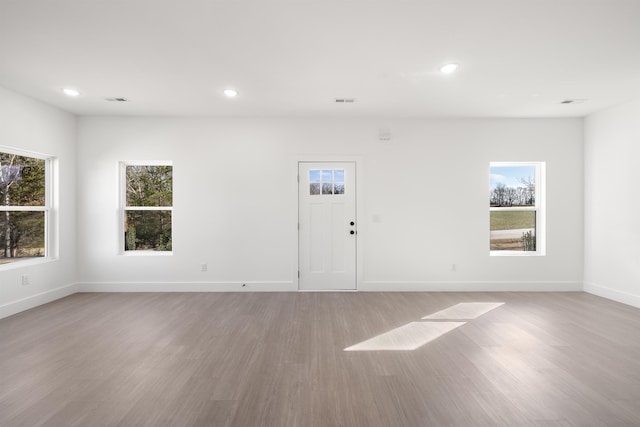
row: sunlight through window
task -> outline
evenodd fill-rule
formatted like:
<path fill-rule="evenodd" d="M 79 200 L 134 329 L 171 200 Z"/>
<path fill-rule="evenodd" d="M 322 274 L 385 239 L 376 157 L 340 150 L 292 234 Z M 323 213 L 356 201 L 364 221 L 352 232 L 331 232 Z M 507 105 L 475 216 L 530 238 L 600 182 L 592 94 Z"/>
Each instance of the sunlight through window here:
<path fill-rule="evenodd" d="M 466 323 L 464 322 L 412 322 L 350 347 L 343 349 L 346 351 L 373 351 L 396 350 L 414 350 Z"/>
<path fill-rule="evenodd" d="M 403 351 L 414 350 L 467 323 L 453 320 L 470 320 L 475 319 L 504 304 L 500 302 L 473 302 L 471 303 L 460 303 L 422 318 L 422 320 L 431 320 L 426 322 L 412 322 L 394 329 L 352 346 L 345 348 L 344 351 Z"/>
<path fill-rule="evenodd" d="M 465 320 L 474 319 L 504 304 L 504 303 L 472 302 L 470 303 L 460 303 L 443 310 L 421 318 L 424 320 Z"/>

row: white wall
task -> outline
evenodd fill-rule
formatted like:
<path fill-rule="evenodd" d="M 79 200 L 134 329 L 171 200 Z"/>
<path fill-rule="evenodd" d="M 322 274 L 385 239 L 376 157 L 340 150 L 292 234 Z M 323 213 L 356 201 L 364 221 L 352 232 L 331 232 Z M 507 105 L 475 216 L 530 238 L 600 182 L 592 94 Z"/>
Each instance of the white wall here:
<path fill-rule="evenodd" d="M 75 117 L 70 114 L 10 91 L 0 88 L 0 146 L 7 146 L 53 156 L 58 159 L 59 171 L 59 182 L 57 206 L 59 225 L 59 238 L 58 259 L 53 261 L 30 266 L 15 264 L 0 267 L 0 319 L 15 313 L 75 292 L 76 263 L 75 218 L 76 211 L 75 202 L 75 149 Z M 24 274 L 29 275 L 30 285 L 21 286 L 21 279 Z"/>
<path fill-rule="evenodd" d="M 585 246 L 584 253 L 585 267 L 584 272 L 585 290 L 598 295 L 640 307 L 640 204 L 640 179 L 638 173 L 638 166 L 640 159 L 640 100 L 590 115 L 585 121 Z"/>
<path fill-rule="evenodd" d="M 583 156 L 581 119 L 483 120 L 391 120 L 148 118 L 84 117 L 78 119 L 78 274 L 82 290 L 239 290 L 242 283 L 249 284 L 243 290 L 296 290 L 297 212 L 296 169 L 298 159 L 357 158 L 361 173 L 359 227 L 361 269 L 359 290 L 466 290 L 582 289 L 582 260 Z M 488 167 L 490 161 L 547 161 L 547 257 L 490 257 L 488 250 Z M 170 160 L 174 161 L 174 255 L 170 257 L 140 257 L 119 255 L 118 162 L 124 160 Z M 393 140 L 384 144 L 377 139 L 379 127 L 391 129 Z M 209 263 L 209 272 L 200 273 L 200 263 Z"/>

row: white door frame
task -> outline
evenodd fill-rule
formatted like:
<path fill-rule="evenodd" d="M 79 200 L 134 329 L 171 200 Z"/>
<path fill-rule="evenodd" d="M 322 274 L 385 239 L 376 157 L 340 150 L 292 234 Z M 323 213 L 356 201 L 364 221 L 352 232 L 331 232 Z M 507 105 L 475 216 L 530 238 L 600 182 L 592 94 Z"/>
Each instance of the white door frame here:
<path fill-rule="evenodd" d="M 356 221 L 358 233 L 358 237 L 356 240 L 356 289 L 343 291 L 329 291 L 332 292 L 352 292 L 357 291 L 361 288 L 363 281 L 363 265 L 362 246 L 363 236 L 366 236 L 367 225 L 363 221 L 363 198 L 364 182 L 363 178 L 364 174 L 364 164 L 362 156 L 338 156 L 316 155 L 300 155 L 291 160 L 293 180 L 292 181 L 295 193 L 295 224 L 293 224 L 295 231 L 295 242 L 293 246 L 295 249 L 295 262 L 293 267 L 292 276 L 299 292 L 308 292 L 304 290 L 300 290 L 300 282 L 298 274 L 299 268 L 299 234 L 298 227 L 299 217 L 298 215 L 299 203 L 298 171 L 300 162 L 354 162 L 356 166 Z"/>

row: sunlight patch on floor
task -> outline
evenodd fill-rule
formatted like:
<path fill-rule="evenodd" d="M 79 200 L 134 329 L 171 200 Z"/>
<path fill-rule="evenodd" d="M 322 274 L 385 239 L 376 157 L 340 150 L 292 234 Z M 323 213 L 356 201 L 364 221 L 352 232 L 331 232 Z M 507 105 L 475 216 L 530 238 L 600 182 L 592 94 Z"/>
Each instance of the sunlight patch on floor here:
<path fill-rule="evenodd" d="M 473 320 L 505 303 L 499 302 L 473 302 L 469 303 L 460 303 L 422 318 L 425 322 L 412 322 L 352 346 L 345 348 L 344 351 L 375 351 L 398 350 L 414 350 L 465 324 L 466 322 L 455 322 L 450 320 Z"/>
<path fill-rule="evenodd" d="M 374 351 L 397 350 L 414 350 L 439 337 L 465 324 L 465 322 L 412 322 L 360 343 L 344 349 L 344 351 Z"/>
<path fill-rule="evenodd" d="M 460 303 L 422 318 L 424 320 L 467 320 L 474 319 L 504 304 L 505 303 L 474 302 L 469 303 Z"/>

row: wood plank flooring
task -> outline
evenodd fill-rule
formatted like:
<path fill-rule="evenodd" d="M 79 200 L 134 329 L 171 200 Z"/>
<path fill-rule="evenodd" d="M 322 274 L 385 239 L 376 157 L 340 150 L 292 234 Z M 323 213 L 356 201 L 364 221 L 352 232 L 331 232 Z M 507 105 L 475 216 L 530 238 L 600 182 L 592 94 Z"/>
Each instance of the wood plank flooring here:
<path fill-rule="evenodd" d="M 98 293 L 79 294 L 0 320 L 0 427 L 27 426 L 261 426 L 345 427 L 410 426 L 640 426 L 640 310 L 583 293 Z M 343 351 L 346 348 L 412 322 L 428 322 L 422 318 L 462 302 L 501 302 L 505 304 L 411 351 Z"/>

